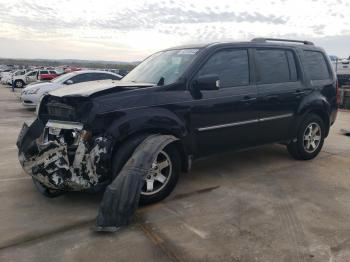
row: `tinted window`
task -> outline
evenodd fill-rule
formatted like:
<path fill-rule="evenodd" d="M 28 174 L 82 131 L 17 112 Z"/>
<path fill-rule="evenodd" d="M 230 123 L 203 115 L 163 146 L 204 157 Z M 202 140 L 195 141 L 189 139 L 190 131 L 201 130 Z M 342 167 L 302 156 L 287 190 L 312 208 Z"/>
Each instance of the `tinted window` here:
<path fill-rule="evenodd" d="M 220 87 L 228 87 L 245 85 L 249 85 L 249 69 L 248 54 L 247 50 L 227 50 L 223 51 L 220 51 L 210 57 L 208 61 L 204 65 L 199 72 L 198 75 L 201 76 L 209 74 L 218 74 L 220 81 Z"/>
<path fill-rule="evenodd" d="M 50 74 L 56 74 L 56 72 L 54 71 L 50 71 L 49 70 Z"/>
<path fill-rule="evenodd" d="M 48 74 L 48 71 L 40 71 L 40 74 Z"/>
<path fill-rule="evenodd" d="M 297 80 L 297 72 L 294 55 L 291 51 L 281 50 L 257 50 L 257 60 L 259 65 L 260 79 L 260 83 L 265 84 L 277 83 L 295 81 Z"/>
<path fill-rule="evenodd" d="M 38 73 L 35 71 L 30 73 L 29 72 L 28 76 L 34 76 Z"/>
<path fill-rule="evenodd" d="M 330 78 L 330 74 L 328 69 L 327 64 L 323 55 L 321 52 L 313 51 L 304 51 L 305 64 L 305 68 L 307 71 L 309 75 L 311 80 L 321 80 L 328 79 Z"/>
<path fill-rule="evenodd" d="M 116 80 L 120 80 L 120 77 L 116 76 L 117 75 L 107 74 L 102 74 L 101 79 L 109 79 Z"/>
<path fill-rule="evenodd" d="M 116 78 L 113 78 L 113 75 L 104 73 L 91 73 L 91 80 L 89 81 L 98 80 L 114 79 Z"/>
<path fill-rule="evenodd" d="M 17 75 L 15 76 L 22 75 L 26 72 L 22 71 L 18 71 L 14 74 Z"/>
<path fill-rule="evenodd" d="M 71 78 L 70 80 L 74 81 L 72 82 L 75 83 L 79 83 L 89 81 L 91 81 L 91 77 L 89 76 L 92 74 L 80 74 L 78 75 L 77 75 Z"/>
<path fill-rule="evenodd" d="M 294 55 L 292 51 L 286 51 L 288 62 L 289 67 L 290 81 L 297 81 L 298 79 L 297 69 L 296 66 L 295 59 Z"/>

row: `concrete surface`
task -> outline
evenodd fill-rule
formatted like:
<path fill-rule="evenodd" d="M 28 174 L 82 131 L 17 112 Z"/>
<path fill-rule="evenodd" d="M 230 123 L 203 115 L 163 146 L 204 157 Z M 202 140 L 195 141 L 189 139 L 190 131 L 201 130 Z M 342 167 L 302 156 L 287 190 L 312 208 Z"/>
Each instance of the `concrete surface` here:
<path fill-rule="evenodd" d="M 320 155 L 312 161 L 294 161 L 282 145 L 273 145 L 242 152 L 221 154 L 196 162 L 191 173 L 183 174 L 175 191 L 164 202 L 139 209 L 133 223 L 115 234 L 95 234 L 90 229 L 94 224 L 101 195 L 70 194 L 54 199 L 43 198 L 34 188 L 30 179 L 23 173 L 17 160 L 15 142 L 22 122 L 34 118 L 33 112 L 22 108 L 17 96 L 4 87 L 0 87 L 0 153 L 0 261 L 222 261 L 277 261 L 324 261 L 341 262 L 350 261 L 350 138 L 341 134 L 340 129 L 350 129 L 350 112 L 341 111 Z"/>

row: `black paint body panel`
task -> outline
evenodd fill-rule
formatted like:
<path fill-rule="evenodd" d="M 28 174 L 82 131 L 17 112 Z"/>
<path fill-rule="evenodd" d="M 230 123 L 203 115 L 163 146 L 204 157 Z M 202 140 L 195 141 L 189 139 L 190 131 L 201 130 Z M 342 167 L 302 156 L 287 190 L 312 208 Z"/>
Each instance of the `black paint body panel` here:
<path fill-rule="evenodd" d="M 255 146 L 267 143 L 286 141 L 293 139 L 296 135 L 296 129 L 305 113 L 315 110 L 324 114 L 330 126 L 335 120 L 337 110 L 336 91 L 336 77 L 328 60 L 327 61 L 332 79 L 320 81 L 311 81 L 303 65 L 303 50 L 316 50 L 321 52 L 326 56 L 323 50 L 311 45 L 277 44 L 250 42 L 244 43 L 224 43 L 201 46 L 198 55 L 177 82 L 171 85 L 133 88 L 115 88 L 94 93 L 87 97 L 54 97 L 49 95 L 43 100 L 38 117 L 47 120 L 49 116 L 45 115 L 45 106 L 53 100 L 75 106 L 79 112 L 77 121 L 84 123 L 86 128 L 92 130 L 94 135 L 106 133 L 114 137 L 116 143 L 120 142 L 133 135 L 144 132 L 171 134 L 179 138 L 182 143 L 185 154 L 199 157 L 229 149 L 235 149 Z M 250 79 L 249 85 L 215 90 L 195 90 L 192 84 L 196 74 L 201 66 L 211 55 L 221 49 L 248 49 L 249 57 Z M 299 78 L 296 82 L 268 84 L 259 84 L 259 65 L 255 59 L 255 51 L 259 48 L 274 48 L 290 50 L 295 54 Z M 83 107 L 84 111 L 78 110 Z M 80 104 L 76 102 L 82 100 Z"/>

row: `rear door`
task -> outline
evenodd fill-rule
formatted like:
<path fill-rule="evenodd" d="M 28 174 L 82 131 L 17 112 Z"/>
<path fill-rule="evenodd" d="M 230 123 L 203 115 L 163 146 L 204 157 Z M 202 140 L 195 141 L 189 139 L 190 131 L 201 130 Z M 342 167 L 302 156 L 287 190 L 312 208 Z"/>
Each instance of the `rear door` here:
<path fill-rule="evenodd" d="M 257 97 L 257 93 L 256 86 L 252 83 L 250 74 L 251 70 L 250 56 L 247 48 L 237 49 L 232 48 L 220 50 L 211 55 L 208 59 L 202 66 L 194 78 L 194 80 L 198 77 L 213 74 L 219 75 L 220 85 L 219 90 L 199 90 L 198 96 L 194 99 L 191 113 L 193 128 L 194 128 L 199 155 L 205 155 L 223 150 L 229 148 L 237 148 L 246 146 L 254 143 L 257 124 L 257 113 L 255 105 Z"/>
<path fill-rule="evenodd" d="M 37 80 L 37 77 L 38 71 L 33 71 L 29 73 L 26 77 L 26 82 L 27 84 L 33 82 Z"/>
<path fill-rule="evenodd" d="M 257 104 L 259 112 L 259 143 L 267 143 L 279 141 L 289 138 L 294 116 L 300 102 L 306 92 L 305 88 L 301 79 L 300 61 L 297 55 L 293 49 L 267 48 L 257 48 L 255 52 L 257 76 L 258 100 Z"/>

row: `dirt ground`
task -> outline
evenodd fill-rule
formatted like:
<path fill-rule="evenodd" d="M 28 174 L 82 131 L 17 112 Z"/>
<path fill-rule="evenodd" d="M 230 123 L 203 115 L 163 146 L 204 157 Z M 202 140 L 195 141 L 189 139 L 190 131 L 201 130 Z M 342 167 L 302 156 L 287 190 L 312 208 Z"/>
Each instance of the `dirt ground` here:
<path fill-rule="evenodd" d="M 164 202 L 138 209 L 133 224 L 113 234 L 98 234 L 91 231 L 102 195 L 91 195 L 80 193 L 70 193 L 54 199 L 45 198 L 36 191 L 30 178 L 24 174 L 18 162 L 15 142 L 23 121 L 34 119 L 34 113 L 23 108 L 18 99 L 18 93 L 12 94 L 9 88 L 0 85 L 0 200 L 0 261 L 85 261 L 234 261 L 257 261 L 280 262 L 294 261 L 339 262 L 350 261 L 350 137 L 341 134 L 341 129 L 350 129 L 350 111 L 340 111 L 336 122 L 319 156 L 311 161 L 294 161 L 282 145 L 271 145 L 242 152 L 229 152 L 195 162 L 192 172 L 181 176 L 179 183 L 174 192 Z"/>

